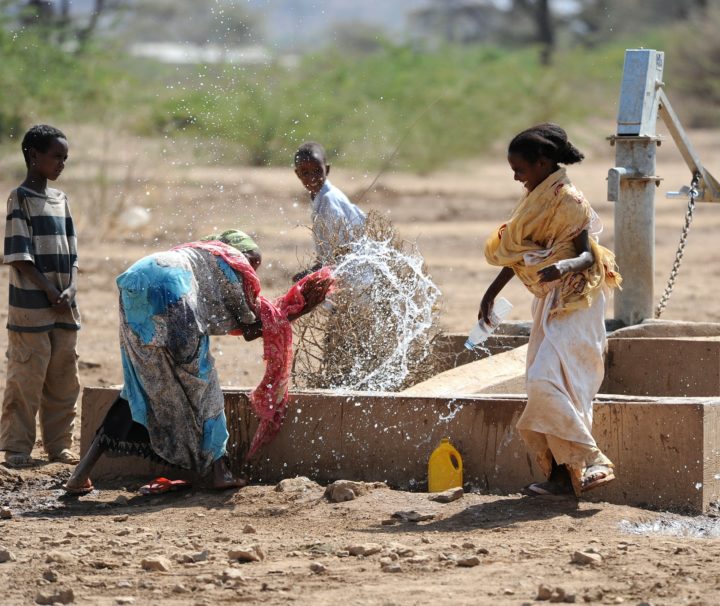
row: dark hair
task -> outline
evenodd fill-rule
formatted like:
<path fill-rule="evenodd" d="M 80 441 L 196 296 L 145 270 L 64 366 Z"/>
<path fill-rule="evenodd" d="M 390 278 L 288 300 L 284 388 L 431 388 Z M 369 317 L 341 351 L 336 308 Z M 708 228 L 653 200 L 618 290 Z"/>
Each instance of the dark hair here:
<path fill-rule="evenodd" d="M 295 153 L 294 159 L 294 163 L 296 166 L 301 163 L 307 161 L 313 161 L 321 164 L 326 167 L 327 163 L 326 152 L 322 145 L 314 141 L 310 141 L 302 144 Z"/>
<path fill-rule="evenodd" d="M 59 138 L 66 139 L 65 134 L 55 127 L 43 124 L 39 124 L 31 127 L 24 135 L 21 146 L 26 165 L 30 164 L 29 152 L 31 148 L 41 152 L 46 152 L 53 140 Z"/>
<path fill-rule="evenodd" d="M 567 133 L 558 125 L 551 123 L 543 123 L 530 128 L 516 135 L 510 143 L 508 149 L 508 153 L 518 154 L 529 162 L 535 162 L 539 157 L 544 157 L 556 163 L 567 164 L 578 163 L 584 159 L 584 154 L 568 141 Z"/>

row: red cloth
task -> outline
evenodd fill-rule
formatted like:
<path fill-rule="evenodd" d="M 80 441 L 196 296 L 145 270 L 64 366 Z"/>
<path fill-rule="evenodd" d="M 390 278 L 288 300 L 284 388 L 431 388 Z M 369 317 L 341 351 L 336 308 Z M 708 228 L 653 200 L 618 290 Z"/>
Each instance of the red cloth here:
<path fill-rule="evenodd" d="M 332 277 L 330 268 L 325 267 L 307 276 L 292 286 L 287 293 L 271 301 L 260 295 L 261 285 L 256 273 L 243 254 L 236 249 L 219 241 L 201 241 L 178 245 L 175 249 L 187 247 L 200 248 L 220 257 L 242 276 L 247 303 L 262 322 L 263 340 L 263 358 L 266 363 L 265 373 L 260 383 L 250 394 L 250 405 L 260 421 L 245 459 L 251 459 L 259 448 L 269 443 L 278 433 L 285 415 L 288 397 L 288 385 L 292 364 L 292 328 L 287 316 L 299 313 L 305 306 L 303 289 L 307 283 Z M 242 330 L 234 330 L 230 334 L 242 334 Z"/>

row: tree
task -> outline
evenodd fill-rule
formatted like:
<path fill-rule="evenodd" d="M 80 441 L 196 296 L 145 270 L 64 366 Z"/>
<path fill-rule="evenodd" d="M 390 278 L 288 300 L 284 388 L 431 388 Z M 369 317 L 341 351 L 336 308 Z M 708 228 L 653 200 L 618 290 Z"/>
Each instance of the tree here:
<path fill-rule="evenodd" d="M 71 0 L 61 0 L 57 3 L 50 0 L 7 0 L 2 5 L 17 16 L 17 20 L 22 26 L 30 28 L 42 28 L 45 39 L 53 43 L 61 45 L 69 42 L 73 43 L 75 52 L 80 53 L 86 49 L 87 45 L 96 32 L 101 17 L 110 13 L 121 9 L 128 4 L 128 0 L 94 0 L 93 8 L 88 14 L 72 16 L 70 9 Z"/>
<path fill-rule="evenodd" d="M 544 65 L 549 65 L 552 59 L 552 55 L 555 49 L 555 25 L 550 5 L 550 0 L 513 0 L 512 9 L 523 12 L 531 16 L 536 26 L 536 39 L 541 45 L 541 63 Z"/>
<path fill-rule="evenodd" d="M 580 38 L 583 43 L 591 45 L 608 39 L 615 35 L 627 32 L 635 32 L 639 29 L 656 25 L 671 24 L 702 16 L 710 7 L 708 0 L 579 0 L 580 10 L 575 18 L 576 28 L 580 33 Z"/>
<path fill-rule="evenodd" d="M 124 38 L 134 41 L 165 42 L 187 42 L 198 45 L 216 44 L 225 47 L 246 45 L 258 39 L 260 27 L 259 17 L 231 0 L 218 0 L 208 3 L 195 0 L 135 0 L 130 9 L 122 29 Z"/>

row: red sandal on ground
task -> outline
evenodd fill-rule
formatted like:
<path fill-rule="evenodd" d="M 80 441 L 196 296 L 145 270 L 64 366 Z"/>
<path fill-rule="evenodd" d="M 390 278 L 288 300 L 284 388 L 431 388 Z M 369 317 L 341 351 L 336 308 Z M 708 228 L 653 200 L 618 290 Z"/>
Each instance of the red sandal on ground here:
<path fill-rule="evenodd" d="M 614 472 L 612 466 L 600 464 L 601 465 L 592 465 L 586 469 L 580 481 L 580 489 L 583 493 L 593 489 L 597 488 L 615 480 Z"/>
<path fill-rule="evenodd" d="M 138 489 L 140 493 L 145 495 L 158 494 L 191 488 L 190 482 L 183 480 L 169 480 L 168 478 L 160 477 Z"/>

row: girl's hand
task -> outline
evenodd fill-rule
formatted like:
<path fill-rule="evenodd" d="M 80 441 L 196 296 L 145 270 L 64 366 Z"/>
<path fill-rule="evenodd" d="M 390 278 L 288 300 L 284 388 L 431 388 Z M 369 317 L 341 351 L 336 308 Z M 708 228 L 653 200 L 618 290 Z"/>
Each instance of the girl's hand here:
<path fill-rule="evenodd" d="M 487 292 L 486 292 L 481 301 L 480 307 L 478 315 L 478 321 L 481 321 L 489 319 L 491 314 L 494 303 L 495 296 Z"/>
<path fill-rule="evenodd" d="M 550 265 L 538 271 L 539 278 L 541 283 L 552 282 L 561 278 L 569 269 L 564 261 L 560 261 Z"/>

